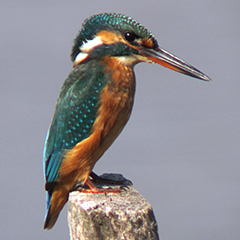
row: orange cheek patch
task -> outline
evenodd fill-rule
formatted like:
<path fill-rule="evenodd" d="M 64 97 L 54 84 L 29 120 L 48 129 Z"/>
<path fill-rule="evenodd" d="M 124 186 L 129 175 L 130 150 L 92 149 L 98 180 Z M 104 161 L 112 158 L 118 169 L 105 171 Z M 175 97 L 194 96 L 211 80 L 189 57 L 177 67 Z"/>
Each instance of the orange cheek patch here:
<path fill-rule="evenodd" d="M 112 33 L 114 32 L 109 32 L 105 30 L 101 31 L 97 34 L 97 37 L 101 37 L 100 38 L 104 44 L 111 44 L 116 43 L 122 41 L 123 41 L 122 36 L 120 34 Z"/>
<path fill-rule="evenodd" d="M 133 45 L 132 45 L 123 38 L 121 34 L 117 34 L 112 32 L 109 32 L 105 30 L 102 31 L 97 34 L 97 37 L 101 37 L 100 38 L 103 44 L 108 44 L 108 45 L 121 42 L 131 47 L 131 48 L 138 49 L 138 47 Z M 151 40 L 152 39 L 145 39 L 147 40 L 145 41 L 150 40 L 151 42 L 152 43 L 148 43 L 150 47 L 151 44 L 153 45 Z"/>
<path fill-rule="evenodd" d="M 153 42 L 151 38 L 147 38 L 140 40 L 142 41 L 142 45 L 145 47 L 149 48 L 153 48 L 154 46 Z"/>

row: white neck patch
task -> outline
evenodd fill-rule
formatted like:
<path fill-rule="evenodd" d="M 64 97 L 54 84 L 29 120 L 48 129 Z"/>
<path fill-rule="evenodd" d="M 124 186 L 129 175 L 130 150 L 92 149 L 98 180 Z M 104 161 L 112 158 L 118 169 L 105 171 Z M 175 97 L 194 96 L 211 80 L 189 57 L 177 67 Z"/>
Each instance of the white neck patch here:
<path fill-rule="evenodd" d="M 103 43 L 100 37 L 98 36 L 93 39 L 86 42 L 80 47 L 80 51 L 81 51 L 76 57 L 74 61 L 74 65 L 72 66 L 76 66 L 77 65 L 88 57 L 88 53 L 93 49 L 98 46 L 102 45 Z"/>
<path fill-rule="evenodd" d="M 88 53 L 94 48 L 98 46 L 103 44 L 103 43 L 100 37 L 98 36 L 97 35 L 94 39 L 90 40 L 89 40 L 83 44 L 80 48 L 81 52 Z"/>
<path fill-rule="evenodd" d="M 88 54 L 86 53 L 80 52 L 76 57 L 74 61 L 73 67 L 77 66 L 78 64 L 88 57 Z"/>

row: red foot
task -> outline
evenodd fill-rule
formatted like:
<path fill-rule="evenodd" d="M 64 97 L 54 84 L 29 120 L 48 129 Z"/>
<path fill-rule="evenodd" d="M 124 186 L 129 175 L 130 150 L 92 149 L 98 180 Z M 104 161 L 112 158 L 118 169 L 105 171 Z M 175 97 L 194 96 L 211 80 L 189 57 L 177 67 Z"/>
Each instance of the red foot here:
<path fill-rule="evenodd" d="M 88 178 L 86 182 L 84 182 L 88 185 L 89 189 L 82 189 L 81 192 L 86 193 L 118 193 L 122 190 L 120 189 L 100 189 L 96 187 L 95 186 L 92 181 Z"/>

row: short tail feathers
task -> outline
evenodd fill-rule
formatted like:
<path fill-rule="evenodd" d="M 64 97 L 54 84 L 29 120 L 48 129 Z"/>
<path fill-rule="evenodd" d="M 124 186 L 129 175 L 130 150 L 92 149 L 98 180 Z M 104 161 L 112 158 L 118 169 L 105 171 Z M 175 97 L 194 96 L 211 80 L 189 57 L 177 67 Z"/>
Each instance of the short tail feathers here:
<path fill-rule="evenodd" d="M 45 216 L 44 225 L 44 229 L 50 230 L 53 226 L 55 223 L 57 219 L 53 222 L 51 219 L 52 219 L 50 212 L 50 205 L 49 208 L 48 208 Z"/>
<path fill-rule="evenodd" d="M 48 192 L 47 197 L 47 209 L 45 217 L 44 225 L 44 229 L 50 230 L 54 225 L 58 218 L 60 212 L 68 200 L 68 191 L 60 189 L 57 189 L 51 192 Z"/>

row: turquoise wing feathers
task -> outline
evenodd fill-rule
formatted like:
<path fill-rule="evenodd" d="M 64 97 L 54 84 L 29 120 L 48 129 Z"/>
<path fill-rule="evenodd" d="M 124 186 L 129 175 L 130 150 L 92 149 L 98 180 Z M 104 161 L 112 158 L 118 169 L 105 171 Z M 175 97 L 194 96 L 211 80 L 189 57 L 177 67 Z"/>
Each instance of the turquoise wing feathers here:
<path fill-rule="evenodd" d="M 100 71 L 101 66 L 96 66 L 96 62 L 94 61 L 90 64 L 76 66 L 71 72 L 65 81 L 62 88 L 57 101 L 54 115 L 46 138 L 43 156 L 43 168 L 46 183 L 45 187 L 47 191 L 51 191 L 52 187 L 48 187 L 57 180 L 58 172 L 66 150 L 70 149 L 90 135 L 91 129 L 96 117 L 101 90 L 105 87 L 106 81 L 105 81 L 102 69 Z"/>

